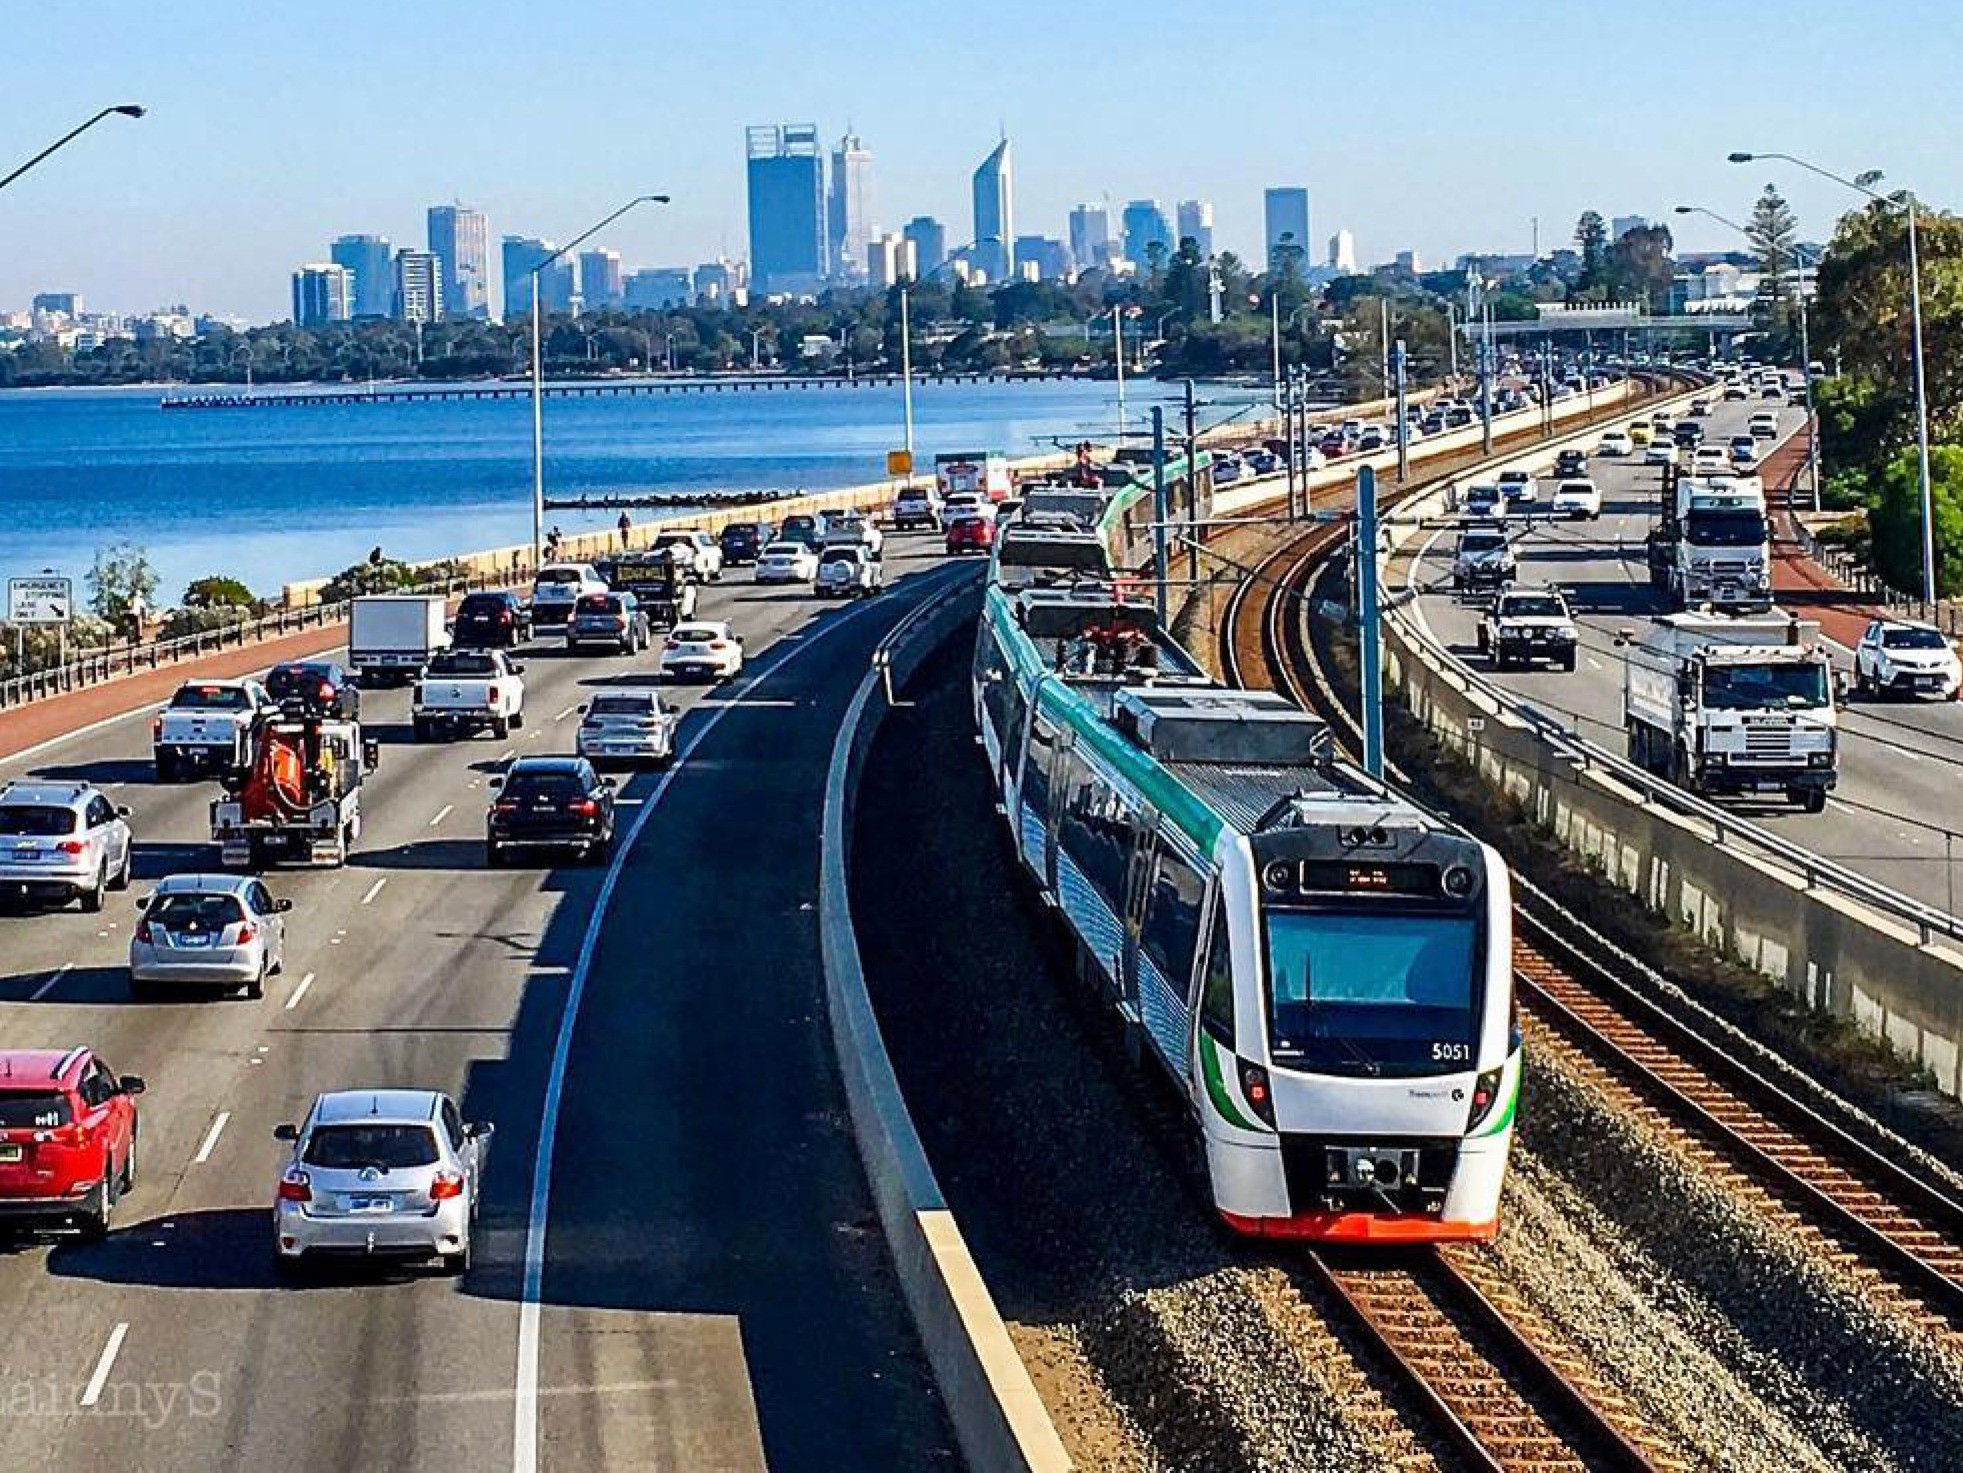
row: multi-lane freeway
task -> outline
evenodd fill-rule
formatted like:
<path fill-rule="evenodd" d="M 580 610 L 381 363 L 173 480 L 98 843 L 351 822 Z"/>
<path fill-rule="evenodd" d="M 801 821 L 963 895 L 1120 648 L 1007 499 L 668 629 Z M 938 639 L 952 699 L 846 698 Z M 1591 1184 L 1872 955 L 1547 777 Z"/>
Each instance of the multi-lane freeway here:
<path fill-rule="evenodd" d="M 26 1239 L 0 1254 L 0 1299 L 10 1328 L 0 1358 L 0 1456 L 10 1468 L 213 1468 L 923 1468 L 951 1458 L 951 1443 L 872 1216 L 826 1046 L 814 913 L 819 801 L 832 732 L 880 633 L 956 573 L 896 541 L 887 595 L 851 606 L 821 606 L 804 590 L 755 589 L 741 570 L 703 599 L 702 616 L 730 618 L 749 643 L 750 667 L 735 684 L 687 695 L 680 763 L 622 782 L 622 843 L 612 865 L 487 869 L 481 847 L 488 778 L 513 754 L 570 750 L 579 704 L 597 688 L 653 679 L 653 660 L 571 655 L 543 639 L 525 653 L 528 723 L 508 739 L 410 745 L 405 692 L 368 692 L 363 716 L 385 746 L 366 793 L 367 828 L 347 869 L 273 872 L 272 889 L 293 900 L 287 967 L 262 1000 L 130 1000 L 124 966 L 137 900 L 161 874 L 216 865 L 205 835 L 213 785 L 155 786 L 143 712 L 0 766 L 0 780 L 32 772 L 90 779 L 134 810 L 137 884 L 98 914 L 10 910 L 0 915 L 0 1042 L 11 1048 L 93 1044 L 116 1071 L 146 1076 L 138 1179 L 105 1243 Z M 417 1271 L 275 1279 L 268 1208 L 282 1157 L 273 1126 L 302 1117 L 316 1092 L 366 1083 L 439 1087 L 495 1128 L 473 1268 L 459 1281 Z"/>
<path fill-rule="evenodd" d="M 1398 576 L 1422 591 L 1417 613 L 1439 639 L 1487 675 L 1576 727 L 1584 737 L 1617 752 L 1624 752 L 1623 693 L 1625 649 L 1617 644 L 1618 631 L 1635 631 L 1667 606 L 1649 586 L 1643 538 L 1655 521 L 1662 469 L 1641 463 L 1640 452 L 1631 458 L 1592 457 L 1589 472 L 1603 492 L 1603 515 L 1598 521 L 1570 522 L 1535 518 L 1516 544 L 1520 583 L 1562 586 L 1568 590 L 1581 632 L 1578 667 L 1572 675 L 1546 667 L 1496 672 L 1475 650 L 1479 605 L 1453 596 L 1449 569 L 1453 540 L 1447 531 L 1429 534 Z M 1824 814 L 1808 815 L 1782 805 L 1741 804 L 1738 811 L 1819 853 L 1919 899 L 1955 911 L 1963 873 L 1963 704 L 1936 701 L 1861 701 L 1842 709 L 1840 778 Z M 1705 442 L 1721 444 L 1745 430 L 1750 414 L 1765 406 L 1756 401 L 1712 404 Z M 1780 410 L 1781 439 L 1799 429 L 1800 410 Z M 1851 674 L 1851 651 L 1830 643 L 1837 669 Z M 1540 506 L 1544 512 L 1551 486 L 1544 480 Z"/>

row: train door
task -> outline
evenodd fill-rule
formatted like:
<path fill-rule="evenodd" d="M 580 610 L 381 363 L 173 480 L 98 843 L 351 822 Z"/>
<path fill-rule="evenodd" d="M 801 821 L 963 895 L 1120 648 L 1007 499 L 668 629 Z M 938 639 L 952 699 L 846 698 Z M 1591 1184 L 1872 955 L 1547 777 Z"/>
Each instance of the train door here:
<path fill-rule="evenodd" d="M 1159 848 L 1157 811 L 1148 804 L 1132 814 L 1131 834 L 1133 839 L 1125 891 L 1123 953 L 1114 981 L 1121 1002 L 1136 1016 L 1140 1006 L 1139 970 L 1139 945 L 1145 909 L 1153 888 Z"/>

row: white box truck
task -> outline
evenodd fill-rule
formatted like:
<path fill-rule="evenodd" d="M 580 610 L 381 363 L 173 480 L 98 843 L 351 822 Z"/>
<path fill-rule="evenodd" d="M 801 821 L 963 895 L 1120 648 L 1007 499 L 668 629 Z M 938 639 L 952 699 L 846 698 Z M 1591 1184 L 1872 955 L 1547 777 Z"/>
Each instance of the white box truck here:
<path fill-rule="evenodd" d="M 1658 526 L 1647 536 L 1647 551 L 1652 585 L 1667 593 L 1674 608 L 1761 612 L 1772 607 L 1770 531 L 1763 485 L 1758 477 L 1680 475 L 1666 468 Z"/>
<path fill-rule="evenodd" d="M 433 655 L 450 647 L 445 598 L 439 595 L 372 595 L 357 597 L 352 604 L 349 643 L 350 662 L 365 684 L 377 685 L 412 678 Z"/>
<path fill-rule="evenodd" d="M 1626 654 L 1625 721 L 1631 761 L 1701 795 L 1754 796 L 1778 795 L 1809 812 L 1822 811 L 1837 774 L 1837 717 L 1832 672 L 1816 623 L 1775 615 L 1740 619 L 1695 612 L 1665 616 Z"/>
<path fill-rule="evenodd" d="M 956 493 L 979 493 L 992 502 L 1000 502 L 1014 495 L 1014 482 L 1007 457 L 1001 453 L 978 451 L 936 454 L 935 460 L 936 489 L 943 500 Z"/>

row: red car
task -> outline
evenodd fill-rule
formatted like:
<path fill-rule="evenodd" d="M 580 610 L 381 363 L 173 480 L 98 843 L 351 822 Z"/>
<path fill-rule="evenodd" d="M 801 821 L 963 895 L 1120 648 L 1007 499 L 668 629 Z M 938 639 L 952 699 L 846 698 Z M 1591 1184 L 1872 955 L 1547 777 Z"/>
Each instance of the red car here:
<path fill-rule="evenodd" d="M 88 1239 L 107 1235 L 116 1201 L 133 1186 L 137 1162 L 138 1111 L 134 1098 L 146 1089 L 142 1078 L 115 1075 L 91 1049 L 79 1047 L 68 1050 L 0 1050 L 0 1223 L 75 1227 Z"/>
<path fill-rule="evenodd" d="M 995 523 L 993 518 L 970 516 L 957 519 L 948 526 L 945 536 L 946 550 L 951 556 L 971 552 L 987 554 L 992 547 L 995 537 Z"/>

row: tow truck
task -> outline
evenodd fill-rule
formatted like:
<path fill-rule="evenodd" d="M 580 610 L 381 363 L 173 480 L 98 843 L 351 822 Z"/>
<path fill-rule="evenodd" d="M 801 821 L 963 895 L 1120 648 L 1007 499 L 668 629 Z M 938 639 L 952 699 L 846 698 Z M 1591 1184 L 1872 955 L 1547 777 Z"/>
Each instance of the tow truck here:
<path fill-rule="evenodd" d="M 210 805 L 211 833 L 225 867 L 259 869 L 279 860 L 337 867 L 345 864 L 361 829 L 361 790 L 364 779 L 379 763 L 379 745 L 354 721 L 309 712 L 293 702 L 252 729 L 248 762 L 220 776 L 227 794 Z"/>

